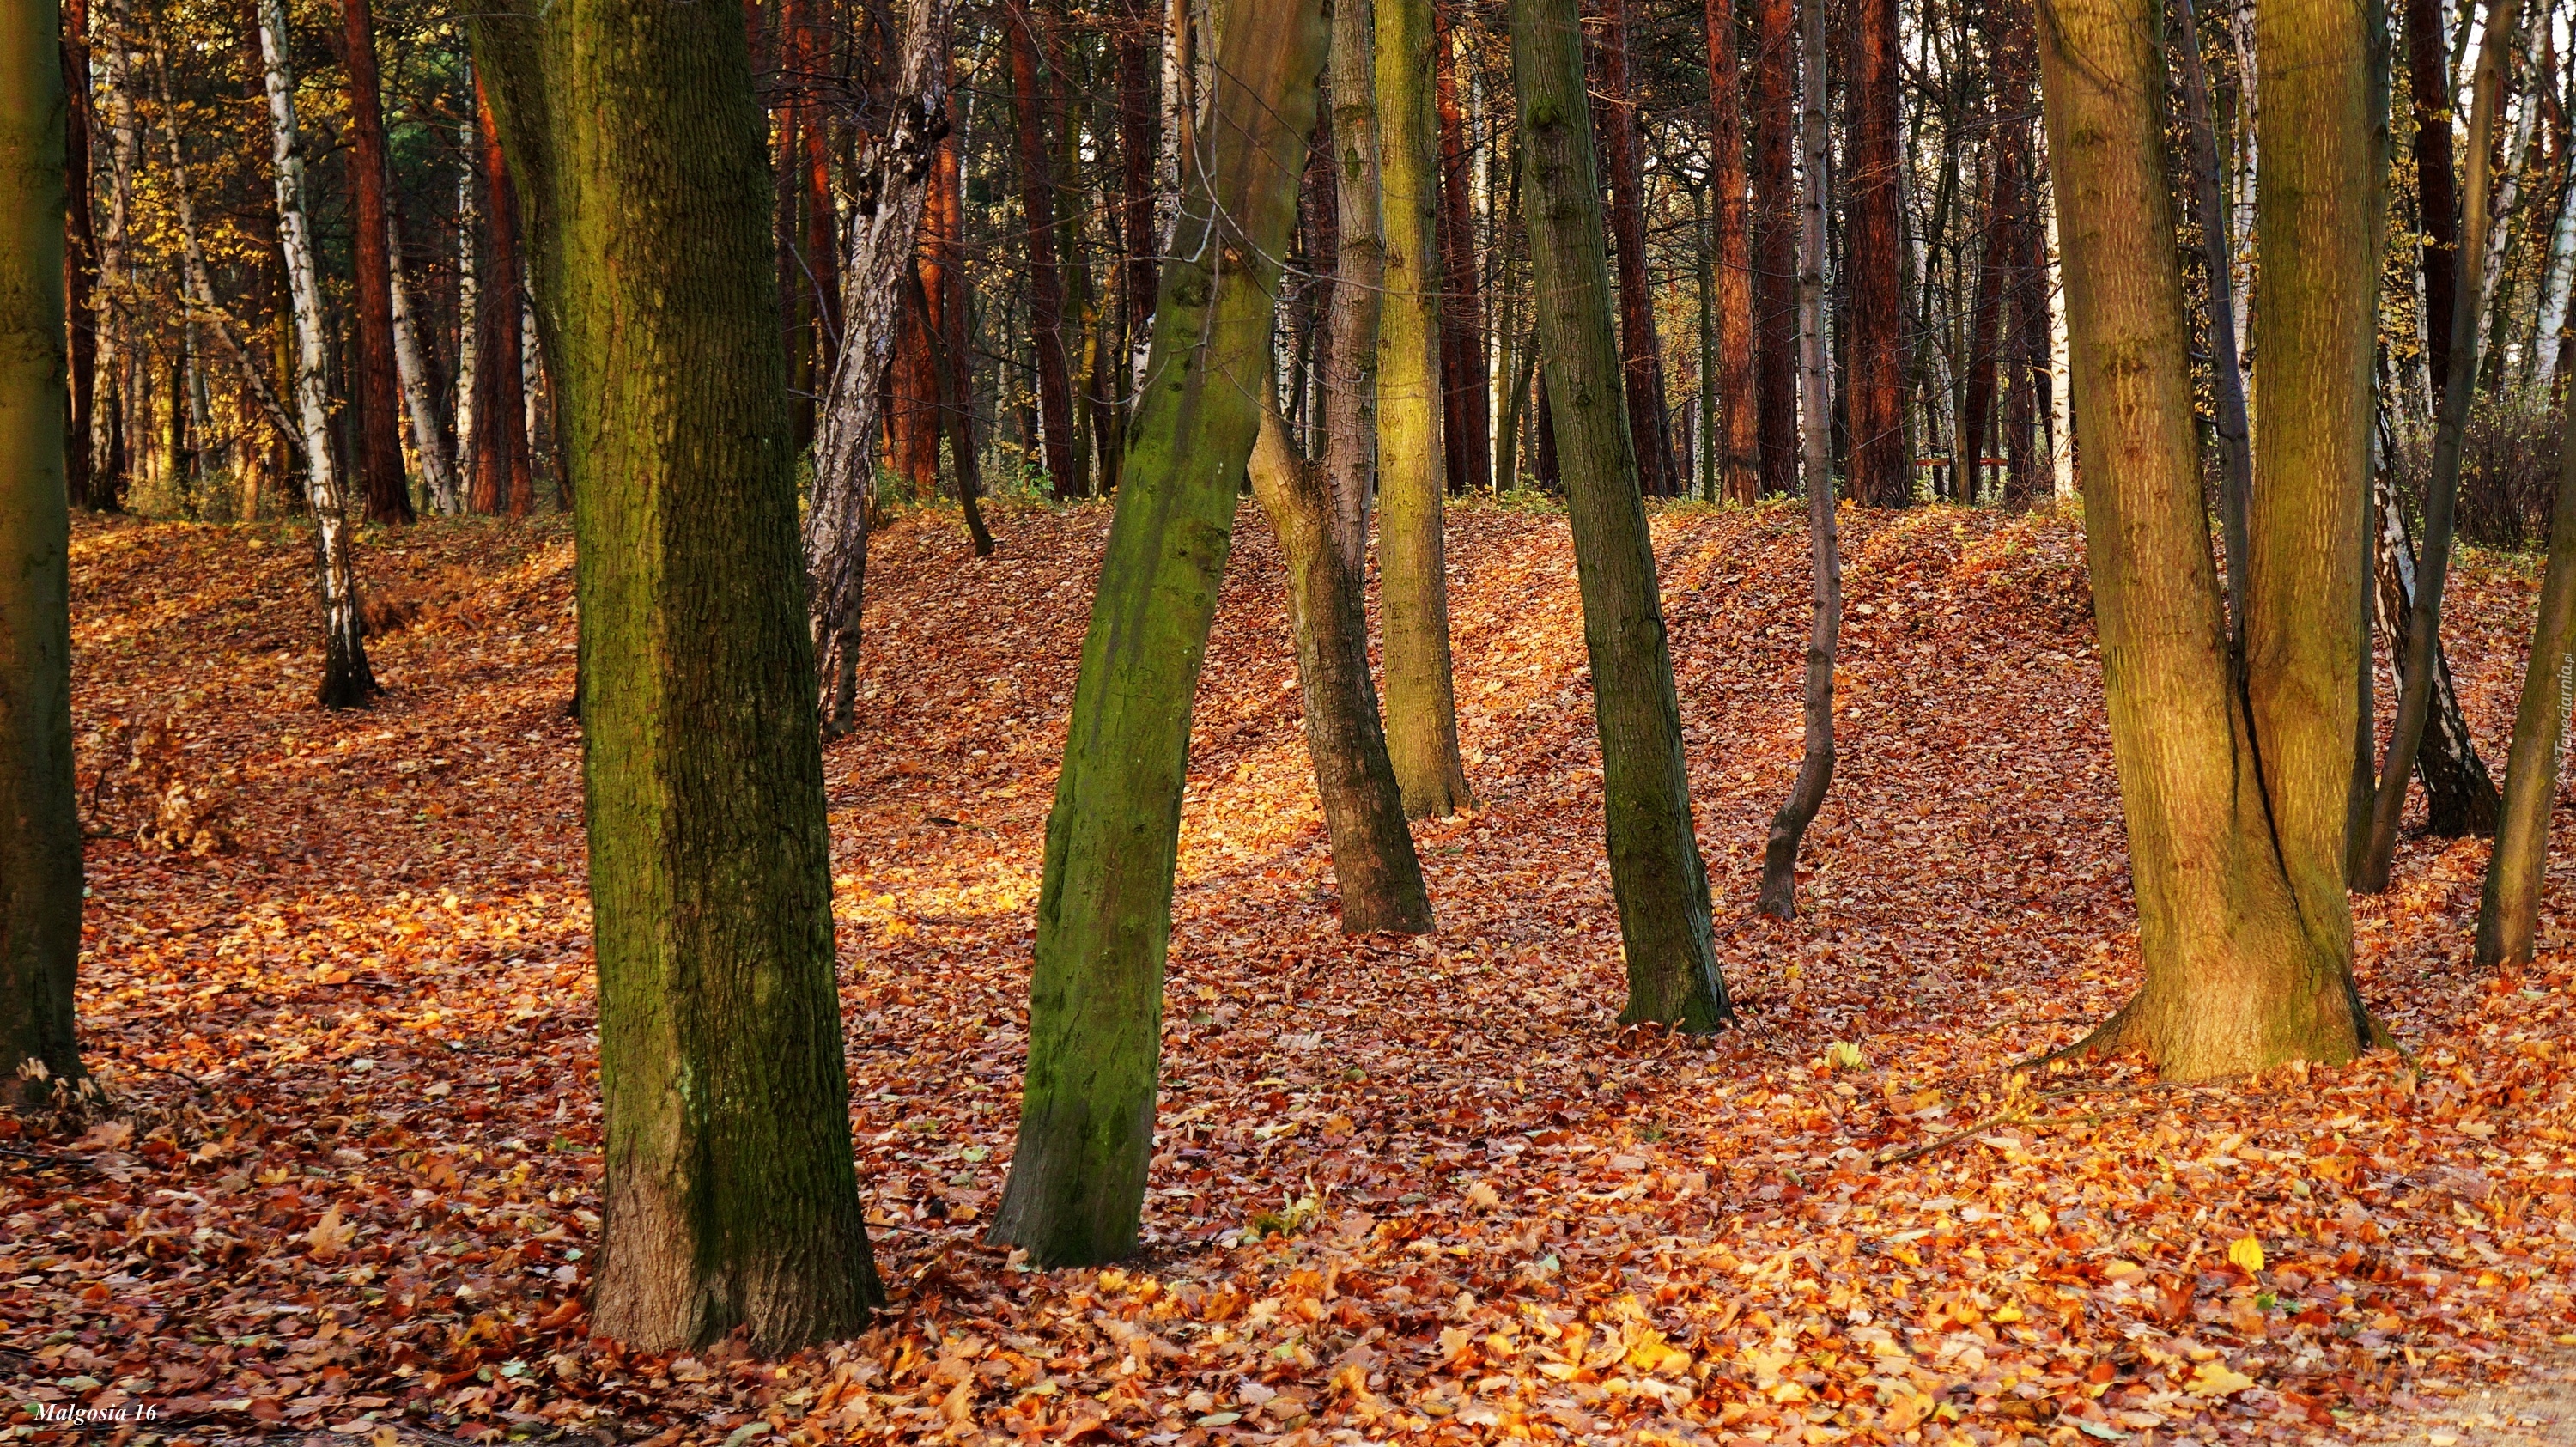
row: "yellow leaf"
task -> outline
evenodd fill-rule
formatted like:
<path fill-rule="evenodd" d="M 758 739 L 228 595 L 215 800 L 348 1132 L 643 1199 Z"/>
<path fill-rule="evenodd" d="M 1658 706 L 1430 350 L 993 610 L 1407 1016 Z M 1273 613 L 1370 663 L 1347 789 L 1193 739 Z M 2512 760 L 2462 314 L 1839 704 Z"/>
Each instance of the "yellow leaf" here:
<path fill-rule="evenodd" d="M 343 1223 L 337 1204 L 329 1208 L 305 1236 L 313 1259 L 327 1262 L 335 1257 L 351 1243 L 357 1233 L 355 1227 Z"/>
<path fill-rule="evenodd" d="M 2265 1255 L 2258 1240 L 2250 1234 L 2233 1242 L 2228 1248 L 2227 1259 L 2250 1274 L 2262 1271 L 2265 1266 Z"/>
<path fill-rule="evenodd" d="M 2257 1385 L 2253 1378 L 2228 1368 L 2222 1362 L 2212 1361 L 2203 1363 L 2196 1367 L 2186 1390 L 2193 1395 L 2209 1397 L 2228 1396 Z"/>

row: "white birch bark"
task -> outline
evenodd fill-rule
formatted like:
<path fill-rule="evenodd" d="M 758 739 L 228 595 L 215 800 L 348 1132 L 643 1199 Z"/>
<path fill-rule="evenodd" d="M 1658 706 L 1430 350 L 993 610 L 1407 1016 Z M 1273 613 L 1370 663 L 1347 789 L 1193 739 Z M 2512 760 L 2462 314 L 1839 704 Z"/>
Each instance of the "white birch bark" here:
<path fill-rule="evenodd" d="M 2534 344 L 2536 354 L 2528 371 L 2538 389 L 2545 391 L 2553 385 L 2570 300 L 2571 280 L 2576 280 L 2576 269 L 2570 269 L 2571 254 L 2576 254 L 2576 177 L 2562 187 L 2562 202 L 2554 225 L 2545 275 L 2540 321 Z"/>
<path fill-rule="evenodd" d="M 450 484 L 458 493 L 456 511 L 463 509 L 463 479 L 477 424 L 476 394 L 481 362 L 478 337 L 480 292 L 478 259 L 479 195 L 474 157 L 479 154 L 479 131 L 471 120 L 460 127 L 461 153 L 466 159 L 460 175 L 458 206 L 458 364 L 455 382 L 455 471 Z"/>
<path fill-rule="evenodd" d="M 437 425 L 430 369 L 422 344 L 405 274 L 398 223 L 389 206 L 387 219 L 392 321 L 399 381 L 413 433 L 414 447 L 433 508 L 444 515 L 454 515 L 462 509 L 454 469 Z"/>
<path fill-rule="evenodd" d="M 326 708 L 362 704 L 376 689 L 364 648 L 353 540 L 342 483 L 333 466 L 328 434 L 327 349 L 318 273 L 303 202 L 303 155 L 294 105 L 285 0 L 259 0 L 261 39 L 271 125 L 280 241 L 288 276 L 297 353 L 293 414 L 302 437 L 308 496 L 317 522 L 319 590 L 325 633 L 325 660 L 319 699 Z"/>

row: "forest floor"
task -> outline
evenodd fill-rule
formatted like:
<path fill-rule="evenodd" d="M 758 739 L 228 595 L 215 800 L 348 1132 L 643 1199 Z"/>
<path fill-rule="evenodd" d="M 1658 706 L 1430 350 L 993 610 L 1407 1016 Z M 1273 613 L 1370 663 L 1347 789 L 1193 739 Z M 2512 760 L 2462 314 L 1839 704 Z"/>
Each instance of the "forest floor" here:
<path fill-rule="evenodd" d="M 889 1313 L 864 1337 L 783 1360 L 631 1353 L 589 1337 L 580 1300 L 597 1245 L 600 1126 L 572 679 L 571 538 L 560 520 L 442 522 L 364 539 L 372 594 L 408 620 L 370 644 L 387 695 L 366 712 L 317 712 L 306 534 L 291 526 L 82 521 L 74 539 L 78 735 L 92 835 L 81 1000 L 87 1055 L 112 1105 L 87 1127 L 0 1141 L 0 1425 L 35 1440 L 220 1439 L 297 1430 L 370 1442 L 563 1438 L 736 1446 L 845 1440 L 1352 1441 L 2164 1442 L 2478 1436 L 2574 1346 L 2576 966 L 2559 916 L 2540 968 L 2496 977 L 2466 964 L 2485 845 L 2409 836 L 2391 895 L 2356 902 L 2362 992 L 2406 1051 L 2209 1087 L 2164 1088 L 2132 1063 L 2016 1070 L 2111 1013 L 2137 981 L 2134 921 L 2076 526 L 2058 517 L 1848 513 L 1839 764 L 1788 924 L 1751 915 L 1763 826 L 1794 774 L 1808 579 L 1799 511 L 1660 510 L 1655 523 L 1701 828 L 1740 1025 L 1701 1041 L 1616 1027 L 1623 992 L 1571 551 L 1562 516 L 1477 505 L 1451 512 L 1452 619 L 1474 813 L 1419 826 L 1438 936 L 1343 938 L 1298 720 L 1276 545 L 1245 508 L 1197 709 L 1166 1000 L 1165 1077 L 1143 1255 L 1118 1270 L 1031 1272 L 979 1240 L 1012 1146 L 1042 835 L 1107 508 L 999 510 L 1000 554 L 973 561 L 950 515 L 911 513 L 878 540 L 859 733 L 827 750 L 853 1128 Z M 2538 560 L 2474 558 L 2454 585 L 2451 654 L 2483 749 L 2500 764 Z M 63 1425 L 77 1407 L 158 1413 L 114 1428 Z M 2576 900 L 2576 851 L 2562 844 L 2550 900 Z"/>

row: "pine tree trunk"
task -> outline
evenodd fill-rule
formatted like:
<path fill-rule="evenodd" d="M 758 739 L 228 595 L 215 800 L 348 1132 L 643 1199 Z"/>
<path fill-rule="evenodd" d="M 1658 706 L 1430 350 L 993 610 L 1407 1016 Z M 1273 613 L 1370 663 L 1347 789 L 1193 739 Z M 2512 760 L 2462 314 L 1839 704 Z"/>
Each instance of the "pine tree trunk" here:
<path fill-rule="evenodd" d="M 1102 451 L 1110 465 L 1102 479 L 1102 492 L 1115 492 L 1124 473 L 1125 429 L 1142 399 L 1134 394 L 1134 375 L 1147 346 L 1157 287 L 1159 240 L 1155 212 L 1155 176 L 1161 117 L 1163 9 L 1155 0 L 1116 0 L 1117 31 L 1115 39 L 1119 97 L 1118 142 L 1120 198 L 1117 209 L 1121 255 L 1119 347 L 1113 370 L 1118 385 L 1120 432 Z"/>
<path fill-rule="evenodd" d="M 883 134 L 873 137 L 855 186 L 847 267 L 841 271 L 842 341 L 818 429 L 811 503 L 803 525 L 810 629 L 817 648 L 822 723 L 829 734 L 843 733 L 855 725 L 855 684 L 882 380 L 909 292 L 901 280 L 912 272 L 927 188 L 948 123 L 946 36 L 949 11 L 946 0 L 911 0 L 894 69 L 898 78 Z"/>
<path fill-rule="evenodd" d="M 1325 409 L 1329 422 L 1322 455 L 1324 479 L 1332 497 L 1336 546 L 1357 577 L 1366 577 L 1368 522 L 1375 483 L 1378 437 L 1377 396 L 1385 248 L 1375 65 L 1375 12 L 1373 0 L 1336 0 L 1330 42 L 1330 133 L 1334 159 L 1335 281 L 1328 304 Z"/>
<path fill-rule="evenodd" d="M 2536 954 L 2539 912 L 2545 881 L 2551 816 L 2556 799 L 2571 695 L 2576 693 L 2576 407 L 2569 407 L 2562 420 L 2561 467 L 2553 511 L 2550 549 L 2508 757 L 2506 783 L 2479 909 L 2474 960 L 2480 968 L 2528 964 Z"/>
<path fill-rule="evenodd" d="M 1477 245 L 1471 202 L 1471 165 L 1452 58 L 1453 39 L 1446 9 L 1434 0 L 1434 83 L 1441 161 L 1441 239 L 1445 294 L 1441 308 L 1443 364 L 1448 381 L 1444 393 L 1444 452 L 1449 490 L 1453 495 L 1487 487 L 1491 476 L 1491 399 L 1484 330 L 1484 312 L 1478 284 Z"/>
<path fill-rule="evenodd" d="M 1575 0 L 1513 0 L 1510 10 L 1521 148 L 1527 173 L 1524 201 L 1546 381 L 1542 419 L 1563 399 L 1560 438 L 1602 757 L 1607 849 L 1630 986 L 1623 1023 L 1660 1022 L 1698 1033 L 1713 1029 L 1732 1015 L 1715 960 L 1707 877 L 1693 827 L 1677 699 L 1652 550 L 1624 401 Z"/>
<path fill-rule="evenodd" d="M 1975 294 L 1968 323 L 1967 362 L 1959 435 L 1954 441 L 1954 501 L 1972 507 L 1981 500 L 1983 470 L 1993 419 L 2002 304 L 2009 281 L 2014 251 L 2010 220 L 2019 204 L 2022 149 L 2017 127 L 2002 124 L 1993 129 L 1990 149 L 1991 189 L 1985 216 Z"/>
<path fill-rule="evenodd" d="M 98 240 L 92 196 L 91 137 L 93 128 L 88 11 L 88 0 L 65 0 L 61 7 L 62 36 L 60 43 L 63 91 L 67 102 L 65 166 L 67 200 L 66 277 L 69 330 L 69 392 L 65 459 L 67 496 L 72 507 L 90 506 L 92 458 L 88 444 L 95 393 L 97 338 L 93 317 L 99 270 Z"/>
<path fill-rule="evenodd" d="M 398 388 L 389 240 L 391 217 L 387 189 L 390 167 L 383 120 L 370 0 L 341 0 L 343 55 L 347 84 L 347 120 L 351 149 L 349 168 L 353 198 L 353 285 L 358 341 L 358 365 L 351 380 L 360 421 L 358 460 L 366 521 L 381 524 L 403 524 L 416 520 L 400 448 L 403 411 Z"/>
<path fill-rule="evenodd" d="M 1446 476 L 1439 373 L 1438 185 L 1431 0 L 1377 0 L 1375 57 L 1386 246 L 1378 374 L 1379 563 L 1387 735 L 1392 759 L 1410 818 L 1444 817 L 1473 804 L 1458 742 L 1446 584 L 1444 494 Z"/>
<path fill-rule="evenodd" d="M 1011 0 L 1005 21 L 1016 131 L 1016 159 L 1022 200 L 1027 288 L 1038 385 L 1043 452 L 1054 497 L 1062 501 L 1075 495 L 1077 468 L 1073 437 L 1072 394 L 1063 341 L 1062 274 L 1058 264 L 1054 174 L 1047 133 L 1057 117 L 1052 78 L 1059 67 L 1043 42 L 1027 0 Z"/>
<path fill-rule="evenodd" d="M 1756 397 L 1752 257 L 1745 146 L 1743 85 L 1735 0 L 1705 0 L 1712 110 L 1711 152 L 1714 213 L 1717 413 L 1713 420 L 1719 443 L 1719 496 L 1749 506 L 1760 493 L 1760 459 Z"/>
<path fill-rule="evenodd" d="M 518 241 L 518 201 L 509 162 L 488 103 L 479 102 L 485 190 L 481 203 L 488 224 L 489 248 L 478 278 L 475 425 L 470 505 L 477 513 L 525 516 L 533 502 L 533 479 L 526 439 L 522 342 L 521 262 Z"/>
<path fill-rule="evenodd" d="M 1363 579 L 1333 538 L 1333 499 L 1328 482 L 1299 456 L 1276 412 L 1265 412 L 1249 464 L 1250 483 L 1276 534 L 1287 564 L 1290 620 L 1296 648 L 1305 736 L 1326 821 L 1345 935 L 1379 932 L 1429 933 L 1433 914 L 1385 744 L 1368 657 Z M 1371 7 L 1341 0 L 1365 16 Z"/>
<path fill-rule="evenodd" d="M 556 0 L 542 9 L 475 19 L 476 50 L 524 188 L 574 487 L 583 660 L 580 678 L 606 1124 L 605 1251 L 591 1296 L 592 1329 L 646 1351 L 698 1349 L 739 1328 L 765 1353 L 854 1334 L 881 1298 L 857 1195 L 835 980 L 826 822 L 810 636 L 799 604 L 796 488 L 763 145 L 741 20 L 731 8 Z M 670 525 L 700 515 L 723 526 Z"/>
<path fill-rule="evenodd" d="M 319 701 L 327 708 L 357 707 L 378 691 L 364 647 L 354 543 L 342 481 L 332 462 L 325 371 L 327 348 L 319 274 L 306 222 L 302 147 L 293 100 L 294 84 L 289 68 L 285 0 L 260 0 L 261 35 L 272 136 L 279 235 L 290 289 L 297 354 L 292 409 L 301 439 L 308 497 L 317 525 L 318 580 L 325 646 Z"/>
<path fill-rule="evenodd" d="M 1675 496 L 1681 491 L 1671 455 L 1660 344 L 1655 323 L 1653 289 L 1646 262 L 1641 148 L 1630 62 L 1630 34 L 1624 0 L 1600 0 L 1599 37 L 1595 50 L 1599 73 L 1595 118 L 1601 162 L 1608 188 L 1614 263 L 1617 281 L 1626 408 L 1642 488 L 1648 496 Z"/>
<path fill-rule="evenodd" d="M 1219 40 L 1206 158 L 1184 146 L 1179 240 L 1163 273 L 1148 392 L 1138 412 L 1082 659 L 1066 752 L 1049 823 L 1031 998 L 1030 1049 L 1016 1146 L 990 1239 L 1023 1247 L 1038 1266 L 1095 1265 L 1134 1250 L 1151 1151 L 1165 954 L 1193 696 L 1228 548 L 1239 483 L 1255 440 L 1262 390 L 1268 383 L 1279 256 L 1285 255 L 1326 43 L 1317 0 L 1231 0 Z"/>
<path fill-rule="evenodd" d="M 66 468 L 69 438 L 64 256 L 68 194 L 65 77 L 54 0 L 33 0 L 0 9 L 0 257 L 8 257 L 16 284 L 0 285 L 0 552 L 0 793 L 0 946 L 0 1104 L 35 1106 L 55 1104 L 55 1090 L 84 1082 L 74 1018 L 75 975 L 81 944 L 83 865 L 73 754 Z"/>
<path fill-rule="evenodd" d="M 2065 270 L 2075 411 L 2085 429 L 2085 528 L 2116 764 L 2121 776 L 2146 978 L 2137 996 L 2078 1049 L 2145 1051 L 2168 1080 L 2208 1079 L 2301 1058 L 2335 1062 L 2355 1056 L 2371 1035 L 2353 983 L 2350 916 L 2343 889 L 2346 790 L 2353 752 L 2369 373 L 2385 164 L 2372 17 L 2337 7 L 2284 8 L 2259 15 L 2267 177 L 2257 233 L 2266 304 L 2256 313 L 2267 422 L 2258 440 L 2248 616 L 2250 684 L 2241 694 L 2231 677 L 2201 481 L 2163 104 L 2162 0 L 2058 0 L 2040 34 L 2045 103 Z"/>
<path fill-rule="evenodd" d="M 1900 63 L 1897 0 L 1855 0 L 1850 81 L 1854 119 L 1849 180 L 1850 206 L 1845 267 L 1851 295 L 1847 413 L 1850 436 L 1849 495 L 1864 505 L 1899 507 L 1911 501 L 1912 452 L 1907 427 L 1903 236 L 1901 222 Z"/>
<path fill-rule="evenodd" d="M 1793 0 L 1752 0 L 1754 53 L 1752 59 L 1752 317 L 1757 448 L 1761 493 L 1781 497 L 1797 491 L 1799 470 L 1797 258 L 1799 222 L 1791 168 L 1792 142 L 1797 123 L 1795 94 L 1798 58 Z"/>

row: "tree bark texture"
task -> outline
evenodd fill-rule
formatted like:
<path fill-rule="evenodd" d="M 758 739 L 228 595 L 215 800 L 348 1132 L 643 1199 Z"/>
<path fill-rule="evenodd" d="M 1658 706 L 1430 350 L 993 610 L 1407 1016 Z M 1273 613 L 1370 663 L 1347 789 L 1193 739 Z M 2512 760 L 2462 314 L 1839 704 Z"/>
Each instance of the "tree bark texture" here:
<path fill-rule="evenodd" d="M 532 462 L 526 440 L 521 324 L 522 320 L 519 195 L 480 75 L 478 95 L 485 188 L 481 208 L 486 219 L 489 245 L 478 273 L 474 427 L 469 505 L 477 513 L 525 516 L 533 504 Z"/>
<path fill-rule="evenodd" d="M 1631 431 L 1626 418 L 1576 0 L 1512 0 L 1513 62 L 1525 180 L 1523 198 L 1546 383 L 1541 416 L 1553 412 L 1575 546 L 1596 720 L 1601 742 L 1607 849 L 1630 987 L 1623 1023 L 1663 1022 L 1693 1032 L 1713 1031 L 1733 1013 L 1715 961 L 1707 876 L 1693 826 L 1677 698 Z"/>
<path fill-rule="evenodd" d="M 1363 578 L 1333 537 L 1334 512 L 1330 484 L 1299 455 L 1274 411 L 1265 411 L 1249 465 L 1251 485 L 1280 542 L 1288 573 L 1289 616 L 1296 649 L 1305 735 L 1328 833 L 1345 935 L 1379 932 L 1428 933 L 1433 929 L 1433 914 L 1385 744 L 1368 657 Z"/>
<path fill-rule="evenodd" d="M 1134 1249 L 1151 1149 L 1165 958 L 1192 700 L 1225 562 L 1237 498 L 1269 378 L 1279 257 L 1286 252 L 1326 44 L 1318 0 L 1231 0 L 1219 37 L 1205 151 L 1185 146 L 1177 244 L 1162 272 L 1154 343 L 1082 657 L 1065 757 L 1049 822 L 1031 997 L 1030 1049 L 1017 1142 L 991 1239 L 1022 1246 L 1039 1266 L 1098 1264 Z"/>
<path fill-rule="evenodd" d="M 1849 145 L 1849 218 L 1844 263 L 1851 293 L 1846 411 L 1850 435 L 1849 490 L 1855 501 L 1869 506 L 1905 506 L 1912 495 L 1912 454 L 1907 423 L 1903 231 L 1901 219 L 1900 46 L 1897 0 L 1852 0 L 1851 107 L 1856 123 Z"/>
<path fill-rule="evenodd" d="M 1490 389 L 1484 333 L 1485 322 L 1478 281 L 1478 250 L 1472 214 L 1470 161 L 1452 54 L 1453 36 L 1444 0 L 1434 0 L 1434 76 L 1440 159 L 1440 236 L 1444 294 L 1440 308 L 1445 472 L 1448 491 L 1454 495 L 1487 488 L 1491 484 Z"/>
<path fill-rule="evenodd" d="M 1323 454 L 1324 478 L 1333 498 L 1336 546 L 1357 575 L 1365 578 L 1369 513 L 1376 480 L 1378 436 L 1377 395 L 1385 248 L 1374 52 L 1375 18 L 1374 0 L 1337 0 L 1330 27 L 1330 133 L 1334 156 L 1335 280 L 1328 305 L 1325 375 L 1326 416 L 1330 419 Z"/>
<path fill-rule="evenodd" d="M 0 756 L 0 912 L 0 1103 L 52 1105 L 58 1087 L 75 1087 L 85 1079 L 75 1029 L 74 1000 L 83 894 L 82 830 L 77 812 L 73 753 L 66 462 L 70 445 L 66 337 L 67 98 L 55 0 L 31 0 L 0 9 L 0 259 L 0 468 Z"/>
<path fill-rule="evenodd" d="M 404 524 L 415 520 L 402 454 L 401 435 L 404 414 L 398 386 L 393 311 L 387 186 L 390 175 L 370 0 L 341 0 L 343 60 L 347 86 L 347 123 L 351 149 L 349 171 L 353 201 L 353 276 L 358 366 L 349 380 L 356 395 L 358 418 L 357 460 L 366 521 L 381 524 Z"/>
<path fill-rule="evenodd" d="M 1391 756 L 1410 818 L 1444 817 L 1473 804 L 1458 739 L 1446 585 L 1444 495 L 1446 476 L 1439 366 L 1438 157 L 1434 98 L 1432 0 L 1377 0 L 1375 50 L 1381 173 L 1386 239 L 1378 383 L 1379 562 L 1386 725 Z"/>
<path fill-rule="evenodd" d="M 67 445 L 64 459 L 70 506 L 90 507 L 92 457 L 88 443 L 95 392 L 97 338 L 94 315 L 99 263 L 97 231 L 91 193 L 91 140 L 93 127 L 88 0 L 64 0 L 60 7 L 62 85 L 67 107 L 65 143 L 66 213 L 66 302 L 69 318 Z"/>
<path fill-rule="evenodd" d="M 2423 339 L 2435 399 L 2446 393 L 2456 291 L 2460 218 L 2453 141 L 2451 70 L 2444 31 L 2444 0 L 2404 0 L 2403 15 L 2408 51 L 2408 74 L 2415 131 L 2412 146 L 2417 178 L 2418 227 L 2425 238 L 2419 253 L 2423 294 Z"/>
<path fill-rule="evenodd" d="M 1752 312 L 1756 430 L 1761 492 L 1781 497 L 1797 491 L 1799 466 L 1798 403 L 1798 213 L 1791 164 L 1797 122 L 1796 79 L 1798 61 L 1794 0 L 1753 0 L 1752 119 Z"/>
<path fill-rule="evenodd" d="M 2215 408 L 2214 425 L 2221 467 L 2220 507 L 2231 657 L 2241 669 L 2244 659 L 2252 448 L 2240 348 L 2235 327 L 2233 246 L 2221 197 L 2220 168 L 2207 79 L 2192 0 L 2173 0 L 2185 91 L 2185 114 L 2190 143 L 2192 193 L 2203 236 L 2204 267 L 2208 284 L 2209 349 Z"/>
<path fill-rule="evenodd" d="M 2267 424 L 2258 440 L 2248 591 L 2249 688 L 2234 687 L 2201 483 L 2165 127 L 2162 0 L 2061 0 L 2040 10 L 2042 71 L 2065 276 L 2075 414 L 2083 420 L 2086 536 L 2114 748 L 2131 847 L 2146 978 L 2138 994 L 2079 1050 L 2142 1049 L 2169 1080 L 2205 1079 L 2298 1059 L 2349 1060 L 2371 1036 L 2353 981 L 2350 915 L 2342 886 L 2347 790 L 2354 742 L 2370 364 L 2384 173 L 2385 41 L 2371 12 L 2323 4 L 2267 8 L 2258 18 L 2267 178 L 2257 232 L 2265 294 L 2254 345 L 2264 359 Z"/>
<path fill-rule="evenodd" d="M 1594 113 L 1600 160 L 1608 187 L 1615 272 L 1619 289 L 1619 315 L 1627 414 L 1642 487 L 1649 496 L 1676 496 L 1683 488 L 1671 453 L 1660 344 L 1654 317 L 1652 284 L 1647 265 L 1643 200 L 1642 143 L 1635 113 L 1636 91 L 1631 71 L 1631 37 L 1625 0 L 1598 0 L 1598 38 L 1593 49 L 1599 75 Z"/>
<path fill-rule="evenodd" d="M 1753 304 L 1754 286 L 1744 116 L 1744 95 L 1737 15 L 1734 0 L 1706 0 L 1712 115 L 1711 147 L 1714 212 L 1717 415 L 1712 420 L 1719 443 L 1719 494 L 1729 501 L 1749 505 L 1759 497 L 1760 485 Z"/>
<path fill-rule="evenodd" d="M 835 979 L 826 822 L 810 634 L 799 605 L 795 465 L 775 272 L 767 159 L 741 18 L 730 6 L 626 6 L 611 0 L 557 0 L 475 20 L 475 44 L 527 206 L 576 502 L 586 814 L 599 972 L 601 1081 L 606 1110 L 604 1257 L 591 1294 L 592 1329 L 648 1351 L 695 1350 L 740 1328 L 765 1353 L 854 1334 L 881 1298 L 857 1195 Z"/>
<path fill-rule="evenodd" d="M 2455 691 L 2445 652 L 2437 643 L 2432 657 L 2437 670 L 2423 745 L 2418 752 L 2416 772 L 2426 791 L 2429 833 L 2446 838 L 2494 835 L 2501 801 L 2471 736 Z M 2402 671 L 2410 653 L 2407 645 L 2416 575 L 2415 550 L 2401 505 L 2384 475 L 2376 479 L 2374 570 L 2377 622 L 2391 640 L 2391 655 Z"/>

